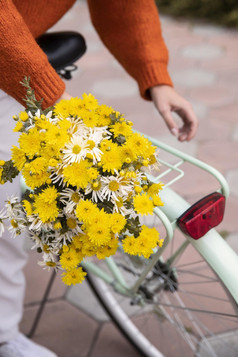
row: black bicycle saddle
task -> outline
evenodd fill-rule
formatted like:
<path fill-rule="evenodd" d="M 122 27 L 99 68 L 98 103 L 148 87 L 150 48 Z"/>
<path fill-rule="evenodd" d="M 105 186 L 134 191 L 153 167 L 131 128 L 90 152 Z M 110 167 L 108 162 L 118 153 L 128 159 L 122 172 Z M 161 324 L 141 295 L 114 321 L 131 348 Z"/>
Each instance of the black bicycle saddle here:
<path fill-rule="evenodd" d="M 67 79 L 71 78 L 70 72 L 76 68 L 74 62 L 78 60 L 86 51 L 86 44 L 84 39 L 82 35 L 76 32 L 70 31 L 64 32 L 56 32 L 48 33 L 44 34 L 37 38 L 37 43 L 46 54 L 51 64 L 56 71 L 62 76 Z M 73 65 L 75 68 L 68 70 L 65 67 Z"/>

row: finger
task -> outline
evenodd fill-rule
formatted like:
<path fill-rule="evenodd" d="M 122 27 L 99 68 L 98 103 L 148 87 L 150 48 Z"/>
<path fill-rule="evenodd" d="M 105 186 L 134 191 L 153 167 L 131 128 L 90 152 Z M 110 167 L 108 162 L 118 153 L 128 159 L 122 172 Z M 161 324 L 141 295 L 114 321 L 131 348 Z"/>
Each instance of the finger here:
<path fill-rule="evenodd" d="M 188 140 L 186 141 L 188 141 L 192 139 L 195 135 L 198 127 L 198 120 L 196 116 L 193 111 L 192 107 L 189 106 L 178 112 L 184 123 L 183 127 L 181 128 L 179 137 L 177 138 L 182 141 Z"/>
<path fill-rule="evenodd" d="M 160 112 L 160 113 L 164 120 L 168 128 L 173 135 L 178 136 L 179 132 L 179 131 L 178 127 L 173 118 L 171 114 L 170 110 L 166 109 L 161 111 Z"/>

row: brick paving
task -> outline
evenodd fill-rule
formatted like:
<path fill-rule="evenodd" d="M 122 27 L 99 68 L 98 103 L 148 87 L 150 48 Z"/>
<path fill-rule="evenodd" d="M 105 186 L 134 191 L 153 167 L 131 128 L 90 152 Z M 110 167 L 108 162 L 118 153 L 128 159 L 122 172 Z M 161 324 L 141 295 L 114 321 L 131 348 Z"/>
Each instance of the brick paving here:
<path fill-rule="evenodd" d="M 128 119 L 133 121 L 136 129 L 155 137 L 212 165 L 222 172 L 228 180 L 231 191 L 224 220 L 217 230 L 226 231 L 227 239 L 233 248 L 238 251 L 238 222 L 237 218 L 238 206 L 238 86 L 238 31 L 231 30 L 188 22 L 179 22 L 166 17 L 161 17 L 164 35 L 170 54 L 170 62 L 169 69 L 177 90 L 191 102 L 200 121 L 198 135 L 189 143 L 180 143 L 168 133 L 164 123 L 151 104 L 140 99 L 136 84 L 122 69 L 101 43 L 90 22 L 87 7 L 85 1 L 78 1 L 70 12 L 54 27 L 53 31 L 66 30 L 80 31 L 85 37 L 88 47 L 87 54 L 78 62 L 79 68 L 72 81 L 67 83 L 67 91 L 73 95 L 79 96 L 84 92 L 91 92 L 98 98 L 100 103 L 105 103 L 124 113 Z M 51 348 L 61 357 L 91 357 L 112 356 L 116 357 L 127 356 L 134 357 L 139 356 L 108 320 L 86 285 L 67 290 L 57 278 L 52 291 L 34 340 Z M 35 313 L 50 275 L 36 264 L 38 258 L 36 253 L 30 253 L 30 258 L 25 270 L 27 283 L 25 303 L 25 312 L 21 326 L 23 332 L 28 333 Z M 196 170 L 191 169 L 183 182 L 178 183 L 177 190 L 192 201 L 211 191 L 213 184 L 202 174 L 197 175 Z M 89 300 L 98 312 L 98 320 L 90 314 L 91 307 L 84 306 Z"/>

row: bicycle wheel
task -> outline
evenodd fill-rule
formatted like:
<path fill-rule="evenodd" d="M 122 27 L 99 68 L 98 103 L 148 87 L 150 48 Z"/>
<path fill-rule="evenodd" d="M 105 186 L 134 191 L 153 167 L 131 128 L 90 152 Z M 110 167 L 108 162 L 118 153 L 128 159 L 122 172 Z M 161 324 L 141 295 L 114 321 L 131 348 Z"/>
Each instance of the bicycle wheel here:
<path fill-rule="evenodd" d="M 159 357 L 163 355 L 167 357 L 198 356 L 205 357 L 212 356 L 225 357 L 238 357 L 238 312 L 237 305 L 215 273 L 193 247 L 190 243 L 184 252 L 178 255 L 170 267 L 167 262 L 174 252 L 186 238 L 179 231 L 163 255 L 163 261 L 159 261 L 143 283 L 136 298 L 121 295 L 114 290 L 112 286 L 107 285 L 100 279 L 89 273 L 88 278 L 90 284 L 97 297 L 112 319 L 127 338 L 143 356 L 154 357 Z M 134 257 L 118 251 L 114 258 L 124 277 L 129 286 L 133 285 L 135 278 L 139 276 L 145 265 L 148 261 Z M 99 262 L 101 268 L 106 264 L 103 260 Z"/>

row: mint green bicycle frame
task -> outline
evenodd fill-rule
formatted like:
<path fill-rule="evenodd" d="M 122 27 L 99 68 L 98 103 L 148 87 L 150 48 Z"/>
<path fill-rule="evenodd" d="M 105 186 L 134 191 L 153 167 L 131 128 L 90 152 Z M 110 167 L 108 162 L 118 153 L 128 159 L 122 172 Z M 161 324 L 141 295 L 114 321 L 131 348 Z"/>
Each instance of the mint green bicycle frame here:
<path fill-rule="evenodd" d="M 221 173 L 212 167 L 203 162 L 165 144 L 151 137 L 147 137 L 154 145 L 181 159 L 177 164 L 173 165 L 166 163 L 169 169 L 158 177 L 160 178 L 168 172 L 174 170 L 178 172 L 178 177 L 169 182 L 164 188 L 161 193 L 161 198 L 164 202 L 164 206 L 160 208 L 155 208 L 154 212 L 159 218 L 163 224 L 166 230 L 166 237 L 162 248 L 158 249 L 148 263 L 141 275 L 136 281 L 133 287 L 128 287 L 118 266 L 112 257 L 106 258 L 106 263 L 110 272 L 109 274 L 89 260 L 85 259 L 81 264 L 87 271 L 92 273 L 102 279 L 107 283 L 113 286 L 115 290 L 122 294 L 133 297 L 136 293 L 138 288 L 148 274 L 159 259 L 169 242 L 173 239 L 174 231 L 177 227 L 176 220 L 183 212 L 189 208 L 190 204 L 183 199 L 183 198 L 168 187 L 175 181 L 183 175 L 183 171 L 179 168 L 182 163 L 187 162 L 207 172 L 216 178 L 221 187 L 218 192 L 223 194 L 227 198 L 229 194 L 229 188 L 227 182 Z M 238 304 L 238 256 L 226 242 L 217 232 L 214 228 L 204 236 L 200 240 L 195 240 L 187 236 L 185 241 L 169 259 L 167 263 L 172 264 L 175 258 L 179 255 L 186 249 L 187 245 L 192 244 L 194 247 L 213 269 Z M 162 160 L 159 161 L 163 164 Z"/>

